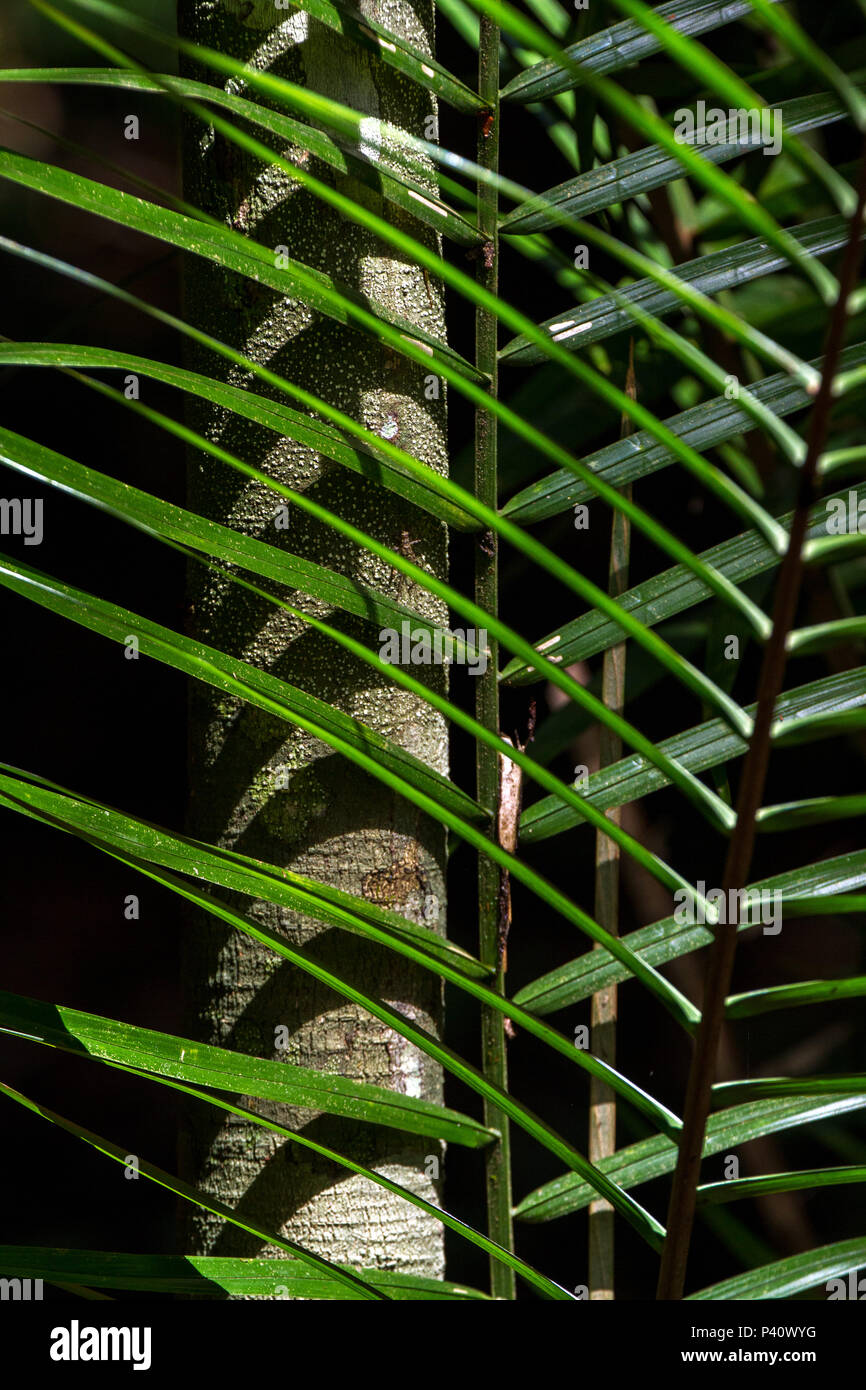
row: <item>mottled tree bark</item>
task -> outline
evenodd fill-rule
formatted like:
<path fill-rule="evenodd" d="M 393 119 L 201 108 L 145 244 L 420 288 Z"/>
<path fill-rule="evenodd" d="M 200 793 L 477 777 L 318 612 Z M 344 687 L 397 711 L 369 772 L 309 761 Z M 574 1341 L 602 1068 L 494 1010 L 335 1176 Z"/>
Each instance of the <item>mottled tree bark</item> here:
<path fill-rule="evenodd" d="M 411 806 L 302 731 L 202 686 L 191 693 L 191 831 L 198 836 L 328 882 L 439 930 L 444 914 L 444 834 Z M 202 1039 L 441 1101 L 441 1070 L 399 1036 L 251 940 L 197 916 L 188 929 L 183 968 L 189 1004 L 188 1028 Z M 443 1276 L 442 1229 L 412 1206 L 260 1128 L 200 1106 L 190 1112 L 182 1148 L 183 1169 L 200 1185 L 243 1212 L 330 1259 L 436 1277 Z M 380 432 L 397 423 L 399 444 L 443 472 L 447 469 L 444 400 L 425 400 L 424 371 L 357 332 L 235 276 L 191 260 L 185 275 L 185 312 L 190 319 Z M 184 196 L 262 243 L 327 272 L 406 319 L 444 338 L 443 299 L 418 270 L 318 201 L 284 172 L 252 159 L 211 129 L 189 120 L 183 132 Z M 439 715 L 285 613 L 200 568 L 192 579 L 193 631 L 209 643 L 250 660 L 369 724 L 444 772 L 447 765 L 447 731 Z M 429 95 L 299 11 L 288 12 L 262 0 L 178 0 L 181 33 L 351 105 L 370 117 L 368 148 L 375 148 L 379 118 L 420 134 L 435 107 Z M 446 571 L 446 528 L 407 503 L 305 448 L 216 409 L 195 406 L 191 422 L 206 436 L 329 507 L 396 550 L 410 538 L 418 561 L 440 575 Z M 439 605 L 383 563 L 291 508 L 288 532 L 275 525 L 283 498 L 199 453 L 190 462 L 190 505 L 201 513 L 365 581 L 442 619 Z M 301 944 L 342 977 L 389 1002 L 435 1034 L 441 1025 L 441 988 L 436 978 L 382 949 L 273 905 L 237 900 L 256 918 Z M 436 1201 L 441 1145 L 395 1131 L 259 1103 L 260 1109 Z M 361 0 L 366 13 L 431 52 L 431 0 Z M 259 1241 L 201 1212 L 191 1220 L 184 1246 L 190 1253 L 259 1254 Z M 292 602 L 375 644 L 378 633 L 310 598 L 289 593 Z M 262 393 L 267 388 L 209 354 L 193 357 L 195 367 Z M 327 182 L 336 176 L 305 152 L 273 146 Z M 377 193 L 345 179 L 340 186 L 378 211 L 385 210 Z M 432 244 L 433 236 L 391 208 L 384 214 Z"/>

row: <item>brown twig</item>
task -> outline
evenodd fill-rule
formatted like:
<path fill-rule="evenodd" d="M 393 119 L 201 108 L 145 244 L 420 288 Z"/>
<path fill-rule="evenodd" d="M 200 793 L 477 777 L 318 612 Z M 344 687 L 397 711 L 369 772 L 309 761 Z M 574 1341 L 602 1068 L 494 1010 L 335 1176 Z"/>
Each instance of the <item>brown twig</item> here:
<path fill-rule="evenodd" d="M 506 755 L 499 753 L 499 795 L 497 817 L 497 834 L 499 845 L 513 855 L 517 851 L 524 771 Z M 510 874 L 507 869 L 501 869 L 499 887 L 498 952 L 498 967 L 504 976 L 507 969 L 507 944 L 512 918 Z M 503 741 L 523 753 L 533 740 L 536 721 L 536 703 L 533 699 L 530 703 L 526 741 L 522 743 L 515 732 L 514 741 L 503 736 Z M 509 1037 L 516 1036 L 510 1019 L 505 1019 L 505 1028 Z"/>

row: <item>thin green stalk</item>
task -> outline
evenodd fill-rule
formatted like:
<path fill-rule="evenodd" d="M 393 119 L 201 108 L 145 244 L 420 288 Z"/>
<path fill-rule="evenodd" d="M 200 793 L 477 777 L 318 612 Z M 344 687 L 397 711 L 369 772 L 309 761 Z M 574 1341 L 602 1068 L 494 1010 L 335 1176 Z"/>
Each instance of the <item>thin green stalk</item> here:
<path fill-rule="evenodd" d="M 590 1204 L 588 1217 L 589 1249 L 588 1267 L 590 1300 L 613 1301 L 614 1297 L 615 1209 L 604 1199 L 596 1199 Z M 598 829 L 596 833 L 594 913 L 612 935 L 618 935 L 621 854 L 618 843 Z M 616 1151 L 616 1095 L 605 1083 L 593 1078 L 590 1083 L 589 1135 L 588 1150 L 594 1162 L 611 1157 Z M 616 1054 L 617 986 L 614 982 L 593 993 L 591 1004 L 591 1053 L 613 1066 Z M 609 570 L 609 593 L 619 599 L 628 587 L 630 548 L 630 522 L 622 512 L 613 512 Z M 622 642 L 605 650 L 602 672 L 602 700 L 606 707 L 624 712 L 627 643 Z M 602 725 L 599 736 L 599 769 L 615 764 L 622 756 L 622 740 Z M 634 339 L 630 343 L 626 392 L 632 399 L 637 395 L 634 371 Z M 621 823 L 622 807 L 616 806 L 605 815 L 619 827 Z M 623 415 L 621 437 L 631 433 L 631 422 Z M 624 489 L 630 498 L 631 484 Z"/>
<path fill-rule="evenodd" d="M 489 1238 L 510 1252 L 513 1248 L 513 1235 L 509 1129 L 507 1116 L 485 1099 L 486 1123 L 502 1136 L 485 1151 L 485 1169 Z M 498 170 L 499 121 L 499 30 L 487 16 L 481 18 L 479 45 L 479 91 L 487 108 L 479 115 L 478 162 L 484 169 Z M 498 993 L 505 995 L 504 964 L 499 942 L 499 911 L 502 870 L 488 856 L 478 858 L 479 957 L 484 963 L 497 966 L 490 985 Z M 494 511 L 498 505 L 497 418 L 479 405 L 475 414 L 475 490 L 477 498 Z M 478 227 L 484 239 L 477 261 L 477 281 L 493 296 L 498 288 L 498 195 L 494 185 L 478 182 Z M 482 1069 L 486 1079 L 507 1090 L 507 1063 L 504 1015 L 485 1006 L 481 1011 Z M 495 616 L 498 612 L 498 537 L 490 530 L 475 541 L 475 602 Z M 496 399 L 498 338 L 496 317 L 485 305 L 476 305 L 476 366 L 490 377 L 489 395 Z M 476 718 L 486 729 L 499 734 L 498 651 L 495 639 L 490 641 L 490 656 L 485 673 L 477 679 Z M 497 805 L 499 798 L 499 757 L 494 748 L 478 743 L 476 755 L 477 790 L 485 805 Z M 498 1260 L 490 1260 L 491 1295 L 511 1301 L 516 1295 L 514 1272 Z M 490 834 L 499 834 L 495 821 Z"/>

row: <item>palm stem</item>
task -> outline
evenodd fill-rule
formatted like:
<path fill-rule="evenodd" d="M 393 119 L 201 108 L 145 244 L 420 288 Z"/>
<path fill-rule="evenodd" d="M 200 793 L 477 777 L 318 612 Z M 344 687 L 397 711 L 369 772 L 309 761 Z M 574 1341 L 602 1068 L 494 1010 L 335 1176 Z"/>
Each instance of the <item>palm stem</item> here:
<path fill-rule="evenodd" d="M 509 1127 L 506 1116 L 490 1102 L 484 1102 L 485 1123 L 500 1132 L 501 1138 L 486 1148 L 485 1173 L 489 1237 L 511 1252 L 513 1244 Z M 497 171 L 499 134 L 499 29 L 485 16 L 481 18 L 479 46 L 479 92 L 488 107 L 479 120 L 478 163 L 486 169 Z M 498 992 L 504 994 L 504 965 L 499 948 L 500 870 L 485 856 L 478 865 L 479 926 L 479 959 L 499 967 L 490 984 Z M 479 406 L 475 416 L 475 495 L 492 509 L 498 507 L 497 424 L 495 415 Z M 494 186 L 478 183 L 478 226 L 485 240 L 477 262 L 477 277 L 484 288 L 496 295 L 498 282 L 498 196 Z M 486 1078 L 507 1090 L 507 1059 L 504 1015 L 484 1007 L 481 1018 L 483 1071 Z M 475 546 L 475 601 L 494 616 L 498 611 L 498 551 L 496 535 L 489 531 Z M 487 670 L 477 678 L 476 717 L 487 729 L 499 733 L 498 664 L 497 643 L 491 640 Z M 490 378 L 489 393 L 494 399 L 497 391 L 497 320 L 490 311 L 480 306 L 476 309 L 476 365 Z M 476 755 L 477 796 L 482 805 L 497 806 L 499 796 L 499 760 L 496 750 L 479 743 Z M 492 1296 L 512 1300 L 516 1297 L 514 1271 L 491 1259 L 490 1272 Z M 495 820 L 490 834 L 497 833 Z"/>
<path fill-rule="evenodd" d="M 615 1233 L 614 1210 L 605 1199 L 597 1199 L 590 1204 L 588 1221 L 589 1239 L 589 1287 L 591 1300 L 612 1300 L 614 1296 L 614 1255 Z M 594 916 L 610 933 L 618 936 L 620 860 L 620 846 L 600 830 L 596 834 Z M 616 1097 L 610 1087 L 593 1077 L 590 1084 L 589 1137 L 588 1157 L 593 1164 L 614 1154 L 616 1147 Z M 611 983 L 593 994 L 591 1004 L 591 1046 L 594 1057 L 614 1067 L 616 1058 L 617 986 Z M 612 520 L 609 571 L 609 591 L 612 597 L 620 598 L 628 586 L 630 547 L 630 522 L 624 514 L 615 511 Z M 626 642 L 608 648 L 604 655 L 602 673 L 602 699 L 605 706 L 622 714 L 625 704 Z M 616 763 L 622 756 L 622 740 L 604 725 L 599 734 L 599 768 Z M 636 396 L 632 338 L 630 345 L 626 392 L 633 400 Z M 621 825 L 622 807 L 613 807 L 605 814 L 615 825 Z M 621 438 L 633 431 L 630 420 L 623 415 Z M 623 490 L 631 498 L 631 484 Z"/>

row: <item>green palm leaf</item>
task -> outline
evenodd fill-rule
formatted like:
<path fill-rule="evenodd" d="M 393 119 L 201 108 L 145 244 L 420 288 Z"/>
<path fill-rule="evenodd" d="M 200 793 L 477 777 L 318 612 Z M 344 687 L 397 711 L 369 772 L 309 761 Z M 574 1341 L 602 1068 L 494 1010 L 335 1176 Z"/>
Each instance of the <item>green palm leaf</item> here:
<path fill-rule="evenodd" d="M 286 1062 L 268 1061 L 75 1010 L 3 992 L 0 996 L 0 1033 L 31 1039 L 78 1056 L 117 1064 L 149 1074 L 171 1078 L 257 1098 L 355 1118 L 474 1147 L 484 1146 L 494 1136 L 472 1118 L 423 1101 L 333 1074 L 324 1075 Z"/>
<path fill-rule="evenodd" d="M 688 1296 L 691 1300 L 718 1300 L 789 1299 L 820 1284 L 845 1275 L 861 1266 L 866 1258 L 866 1240 L 859 1238 L 840 1242 L 756 1269 Z"/>
<path fill-rule="evenodd" d="M 866 1099 L 856 1094 L 837 1097 L 831 1100 L 794 1099 L 758 1101 L 732 1107 L 710 1117 L 703 1149 L 704 1158 L 760 1137 L 785 1131 L 858 1111 L 866 1105 Z M 676 1148 L 662 1136 L 654 1136 L 621 1150 L 600 1165 L 624 1187 L 638 1186 L 672 1171 L 676 1157 Z M 553 1220 L 586 1207 L 594 1196 L 593 1190 L 570 1173 L 542 1186 L 522 1200 L 514 1212 L 521 1221 L 534 1222 Z"/>
<path fill-rule="evenodd" d="M 11 1277 L 40 1279 L 61 1284 L 80 1284 L 88 1287 L 130 1291 L 206 1295 L 218 1290 L 229 1296 L 358 1300 L 362 1295 L 340 1281 L 310 1268 L 297 1259 L 154 1255 L 96 1251 L 4 1246 L 0 1248 L 0 1258 Z M 370 1269 L 359 1271 L 364 1282 L 398 1300 L 485 1300 L 488 1296 L 480 1291 L 452 1283 Z"/>

